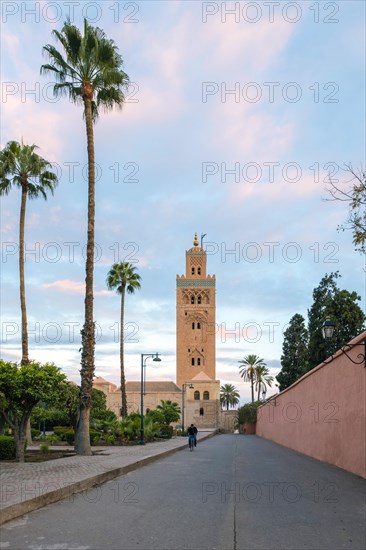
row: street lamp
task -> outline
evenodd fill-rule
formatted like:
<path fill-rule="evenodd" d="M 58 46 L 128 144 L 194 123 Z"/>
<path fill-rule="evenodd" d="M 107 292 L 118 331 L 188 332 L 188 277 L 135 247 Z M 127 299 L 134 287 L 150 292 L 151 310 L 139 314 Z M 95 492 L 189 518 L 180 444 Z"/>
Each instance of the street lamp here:
<path fill-rule="evenodd" d="M 182 388 L 182 432 L 184 432 L 184 409 L 185 401 L 184 403 L 185 388 L 187 387 L 191 389 L 195 388 L 194 387 L 193 384 L 189 383 L 183 383 Z"/>
<path fill-rule="evenodd" d="M 335 327 L 336 325 L 330 319 L 326 319 L 323 324 L 322 327 L 322 331 L 324 339 L 327 341 L 327 340 L 332 338 L 334 333 Z"/>
<path fill-rule="evenodd" d="M 141 354 L 141 398 L 140 422 L 140 445 L 145 445 L 144 436 L 144 413 L 143 409 L 144 405 L 144 368 L 146 368 L 146 362 L 148 358 L 153 358 L 153 361 L 160 362 L 161 360 L 158 353 L 153 354 Z"/>
<path fill-rule="evenodd" d="M 366 338 L 364 341 L 359 343 L 353 344 L 347 344 L 339 350 L 354 364 L 363 364 L 366 369 Z M 326 342 L 330 342 L 333 336 L 336 325 L 330 319 L 326 319 L 322 326 L 323 336 Z M 356 356 L 361 360 L 359 361 L 355 361 L 349 356 L 347 352 L 357 346 L 364 346 L 364 354 L 360 353 Z M 329 361 L 324 361 L 325 364 L 333 360 L 333 354 Z"/>
<path fill-rule="evenodd" d="M 265 400 L 266 398 L 266 396 L 267 390 L 265 386 L 262 391 L 262 399 Z"/>

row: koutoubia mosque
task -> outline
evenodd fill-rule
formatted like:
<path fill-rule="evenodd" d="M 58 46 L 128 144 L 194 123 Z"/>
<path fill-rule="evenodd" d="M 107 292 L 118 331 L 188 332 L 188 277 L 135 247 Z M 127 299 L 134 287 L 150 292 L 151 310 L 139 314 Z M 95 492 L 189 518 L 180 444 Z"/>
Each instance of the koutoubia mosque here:
<path fill-rule="evenodd" d="M 144 408 L 153 409 L 163 400 L 169 399 L 178 403 L 181 408 L 184 402 L 184 422 L 186 426 L 193 422 L 200 429 L 232 428 L 234 415 L 232 410 L 229 415 L 221 411 L 220 402 L 220 381 L 216 379 L 216 344 L 215 339 L 216 329 L 216 276 L 207 274 L 207 256 L 195 233 L 193 247 L 186 251 L 186 273 L 176 277 L 176 383 L 169 381 L 145 381 Z M 98 376 L 94 381 L 94 387 L 104 392 L 107 397 L 107 406 L 120 416 L 121 393 L 120 388 Z M 128 412 L 140 412 L 140 381 L 126 381 Z"/>

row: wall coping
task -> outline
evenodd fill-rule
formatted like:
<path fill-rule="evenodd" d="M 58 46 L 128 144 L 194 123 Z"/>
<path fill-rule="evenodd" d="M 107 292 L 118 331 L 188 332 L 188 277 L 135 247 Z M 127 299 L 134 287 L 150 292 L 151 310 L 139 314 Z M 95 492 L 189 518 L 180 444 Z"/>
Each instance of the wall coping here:
<path fill-rule="evenodd" d="M 300 383 L 306 378 L 312 375 L 317 371 L 331 364 L 334 360 L 343 355 L 341 348 L 334 353 L 332 357 L 325 359 L 326 362 L 321 363 L 306 373 L 292 384 L 285 389 L 278 393 L 272 396 L 264 403 L 258 407 L 258 409 L 267 405 L 271 401 L 286 393 L 288 391 Z M 366 330 L 365 330 L 342 347 L 353 346 L 360 343 L 366 340 Z"/>

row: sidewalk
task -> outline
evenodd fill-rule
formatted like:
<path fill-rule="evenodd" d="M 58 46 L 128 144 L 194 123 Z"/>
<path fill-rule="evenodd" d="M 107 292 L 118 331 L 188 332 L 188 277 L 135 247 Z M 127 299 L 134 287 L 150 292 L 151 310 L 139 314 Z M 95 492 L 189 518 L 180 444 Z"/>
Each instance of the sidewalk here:
<path fill-rule="evenodd" d="M 0 463 L 0 525 L 10 520 L 76 493 L 83 491 L 91 487 L 105 482 L 143 466 L 177 451 L 187 446 L 187 437 L 178 437 L 172 439 L 148 443 L 144 446 L 102 447 L 92 447 L 93 451 L 98 451 L 94 456 L 74 456 L 37 463 Z M 199 433 L 199 442 L 216 434 L 213 430 Z"/>

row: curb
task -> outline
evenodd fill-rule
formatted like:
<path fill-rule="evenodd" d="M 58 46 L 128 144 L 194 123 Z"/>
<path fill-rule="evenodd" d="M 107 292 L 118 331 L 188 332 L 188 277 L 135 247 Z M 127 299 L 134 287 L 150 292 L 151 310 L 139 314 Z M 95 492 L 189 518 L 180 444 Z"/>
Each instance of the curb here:
<path fill-rule="evenodd" d="M 49 504 L 51 504 L 86 490 L 94 486 L 102 484 L 117 477 L 138 469 L 142 467 L 186 448 L 186 442 L 182 446 L 167 450 L 157 454 L 148 456 L 124 466 L 118 467 L 102 473 L 90 477 L 81 481 L 72 483 L 64 487 L 52 490 L 47 493 L 13 505 L 3 508 L 0 513 L 0 525 L 17 518 L 23 515 L 41 508 Z M 213 432 L 200 438 L 200 442 L 212 437 L 217 433 Z"/>

